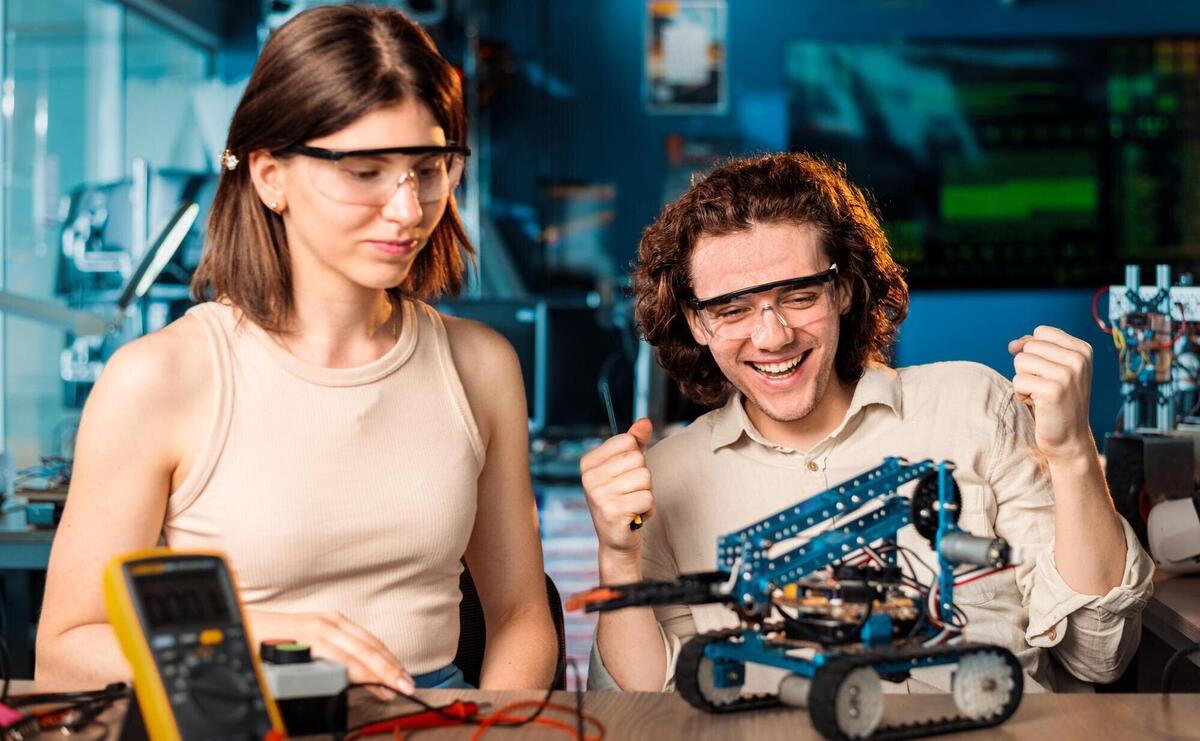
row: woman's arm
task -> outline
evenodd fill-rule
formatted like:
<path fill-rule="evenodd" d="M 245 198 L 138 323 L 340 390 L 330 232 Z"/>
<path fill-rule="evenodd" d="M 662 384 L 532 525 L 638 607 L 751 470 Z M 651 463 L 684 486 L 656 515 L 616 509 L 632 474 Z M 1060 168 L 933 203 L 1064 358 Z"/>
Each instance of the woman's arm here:
<path fill-rule="evenodd" d="M 36 681 L 48 687 L 71 689 L 90 688 L 131 677 L 108 620 L 102 592 L 102 569 L 114 555 L 154 546 L 161 535 L 169 494 L 182 483 L 215 413 L 214 380 L 208 357 L 208 339 L 196 318 L 184 318 L 163 330 L 130 343 L 111 358 L 87 402 L 76 443 L 74 471 L 66 508 L 53 546 L 37 640 Z M 254 638 L 287 637 L 310 644 L 314 655 L 346 664 L 351 681 L 387 684 L 406 694 L 414 691 L 411 676 L 376 636 L 343 617 L 332 604 L 329 612 L 288 614 L 246 609 L 250 631 Z M 394 693 L 372 687 L 371 692 L 385 701 Z"/>
<path fill-rule="evenodd" d="M 194 379 L 199 375 L 187 367 L 188 326 L 137 339 L 114 354 L 88 398 L 77 437 L 73 474 L 65 509 L 53 544 L 37 638 L 35 677 L 39 684 L 59 688 L 93 687 L 130 678 L 130 671 L 108 622 L 103 596 L 102 571 L 113 555 L 156 545 L 179 457 L 179 428 L 196 397 Z"/>
<path fill-rule="evenodd" d="M 480 686 L 491 689 L 544 688 L 553 680 L 558 645 L 548 606 L 536 512 L 529 475 L 527 410 L 519 362 L 511 346 L 502 336 L 481 324 L 447 317 L 446 322 L 452 353 L 485 445 L 486 459 L 478 481 L 478 505 L 474 529 L 465 555 L 479 594 L 487 627 L 486 646 Z"/>

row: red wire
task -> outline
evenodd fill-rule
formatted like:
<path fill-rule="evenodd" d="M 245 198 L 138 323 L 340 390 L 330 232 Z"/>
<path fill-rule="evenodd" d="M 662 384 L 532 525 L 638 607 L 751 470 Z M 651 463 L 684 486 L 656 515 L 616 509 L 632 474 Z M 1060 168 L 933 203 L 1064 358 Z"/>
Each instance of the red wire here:
<path fill-rule="evenodd" d="M 1092 315 L 1094 320 L 1100 331 L 1106 334 L 1111 334 L 1111 328 L 1106 325 L 1100 317 L 1098 307 L 1100 296 L 1109 290 L 1108 285 L 1097 288 L 1092 297 L 1091 304 Z"/>
<path fill-rule="evenodd" d="M 1010 564 L 1002 567 L 995 568 L 984 573 L 980 573 L 964 580 L 960 582 L 955 582 L 955 586 L 961 586 L 1009 569 L 1014 568 L 1014 565 Z"/>
<path fill-rule="evenodd" d="M 480 720 L 478 727 L 470 741 L 479 741 L 496 723 L 519 723 L 525 719 L 521 717 L 510 717 L 505 714 L 524 707 L 537 707 L 542 705 L 541 701 L 531 700 L 513 703 Z M 546 726 L 564 731 L 576 739 L 578 735 L 575 725 L 541 715 L 530 724 Z M 593 725 L 598 733 L 594 736 L 585 735 L 577 741 L 602 741 L 606 732 L 604 725 L 592 715 L 583 712 L 584 722 Z M 557 710 L 575 716 L 576 708 L 554 703 L 545 703 L 544 708 Z"/>
<path fill-rule="evenodd" d="M 1174 337 L 1170 341 L 1152 342 L 1144 343 L 1145 348 L 1151 350 L 1172 350 L 1175 344 L 1183 337 L 1186 332 L 1188 325 L 1185 315 L 1185 310 L 1182 303 L 1176 301 L 1175 306 L 1179 308 L 1180 313 L 1180 317 L 1178 329 Z"/>
<path fill-rule="evenodd" d="M 396 739 L 403 738 L 402 730 L 418 730 L 462 724 L 475 717 L 479 705 L 459 700 L 432 710 L 421 710 L 416 712 L 371 723 L 349 733 L 344 737 L 346 741 L 352 741 L 361 737 L 382 734 L 394 731 Z"/>
<path fill-rule="evenodd" d="M 955 581 L 954 586 L 959 587 L 1006 570 L 1014 568 L 1015 564 L 1010 564 L 1005 566 L 986 570 L 977 574 L 972 573 L 972 575 L 961 581 Z M 936 580 L 931 588 L 930 599 L 936 609 L 936 597 L 938 590 L 938 583 Z M 931 622 L 941 627 L 942 623 L 939 619 L 929 616 Z M 952 625 L 952 628 L 959 629 Z"/>

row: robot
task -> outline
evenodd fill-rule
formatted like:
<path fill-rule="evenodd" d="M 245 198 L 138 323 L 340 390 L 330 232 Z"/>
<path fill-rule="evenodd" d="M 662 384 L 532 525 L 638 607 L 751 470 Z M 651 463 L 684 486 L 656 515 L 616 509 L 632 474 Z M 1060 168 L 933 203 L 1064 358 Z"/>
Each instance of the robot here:
<path fill-rule="evenodd" d="M 1017 710 L 1023 691 L 1023 671 L 1016 657 L 1003 647 L 962 641 L 966 617 L 953 601 L 954 587 L 1013 566 L 1019 554 L 1004 540 L 972 536 L 956 526 L 962 501 L 949 462 L 910 462 L 892 456 L 875 468 L 718 539 L 716 571 L 681 575 L 676 582 L 643 582 L 599 587 L 569 600 L 568 609 L 603 611 L 636 606 L 720 603 L 734 609 L 741 623 L 737 629 L 696 635 L 682 646 L 675 670 L 676 691 L 690 704 L 707 712 L 722 713 L 781 705 L 808 707 L 813 725 L 826 738 L 900 739 L 1000 725 Z M 884 701 L 882 681 L 903 682 L 915 668 L 954 664 L 953 698 L 960 715 L 883 727 Z M 761 664 L 787 671 L 776 694 L 748 696 L 741 692 L 747 664 Z M 933 545 L 939 570 L 915 571 L 918 555 L 897 544 L 897 532 L 910 523 Z M 898 489 L 914 481 L 910 496 Z M 963 564 L 973 569 L 954 573 Z"/>
<path fill-rule="evenodd" d="M 1170 265 L 1156 265 L 1156 283 L 1152 286 L 1141 284 L 1141 269 L 1137 264 L 1125 267 L 1126 284 L 1099 288 L 1093 296 L 1092 307 L 1094 321 L 1102 332 L 1111 336 L 1117 351 L 1121 383 L 1123 430 L 1150 429 L 1163 434 L 1175 429 L 1181 421 L 1195 423 L 1193 418 L 1200 410 L 1200 349 L 1195 324 L 1200 308 L 1200 287 L 1191 285 L 1189 277 L 1173 286 Z M 1098 299 L 1106 289 L 1109 294 L 1108 325 L 1100 319 Z"/>

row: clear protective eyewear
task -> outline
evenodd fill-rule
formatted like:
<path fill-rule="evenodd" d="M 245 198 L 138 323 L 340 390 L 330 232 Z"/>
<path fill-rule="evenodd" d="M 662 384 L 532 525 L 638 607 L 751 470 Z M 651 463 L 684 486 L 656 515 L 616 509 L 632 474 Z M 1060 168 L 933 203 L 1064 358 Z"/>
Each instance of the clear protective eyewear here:
<path fill-rule="evenodd" d="M 420 204 L 434 203 L 446 198 L 459 184 L 470 149 L 451 143 L 444 146 L 432 145 L 344 151 L 324 149 L 301 144 L 286 149 L 285 154 L 296 154 L 311 158 L 310 179 L 317 191 L 335 201 L 350 204 L 382 207 L 392 199 L 400 188 L 408 183 L 413 189 Z"/>
<path fill-rule="evenodd" d="M 828 309 L 829 284 L 837 278 L 838 270 L 835 263 L 826 270 L 815 274 L 758 285 L 706 299 L 688 298 L 687 303 L 697 314 L 706 331 L 715 338 L 727 340 L 749 339 L 758 330 L 760 318 L 768 309 L 784 328 L 797 328 L 822 317 Z"/>

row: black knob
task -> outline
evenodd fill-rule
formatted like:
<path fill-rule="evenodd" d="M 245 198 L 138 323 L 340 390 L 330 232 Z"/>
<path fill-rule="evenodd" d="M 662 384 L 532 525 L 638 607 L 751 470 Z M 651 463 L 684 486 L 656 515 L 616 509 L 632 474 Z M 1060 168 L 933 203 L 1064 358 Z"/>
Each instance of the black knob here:
<path fill-rule="evenodd" d="M 295 640 L 291 638 L 277 639 L 262 640 L 260 643 L 259 655 L 261 660 L 270 663 L 276 663 L 276 648 L 281 645 L 292 644 L 296 644 Z"/>
<path fill-rule="evenodd" d="M 311 649 L 307 644 L 301 643 L 290 643 L 286 644 L 279 644 L 274 647 L 274 657 L 271 663 L 280 664 L 297 664 L 308 663 L 312 661 Z"/>
<path fill-rule="evenodd" d="M 227 666 L 207 663 L 196 667 L 189 672 L 187 685 L 189 694 L 203 715 L 216 721 L 228 725 L 234 725 L 246 717 L 252 710 L 253 702 L 257 695 L 257 687 L 253 685 L 241 674 Z"/>

